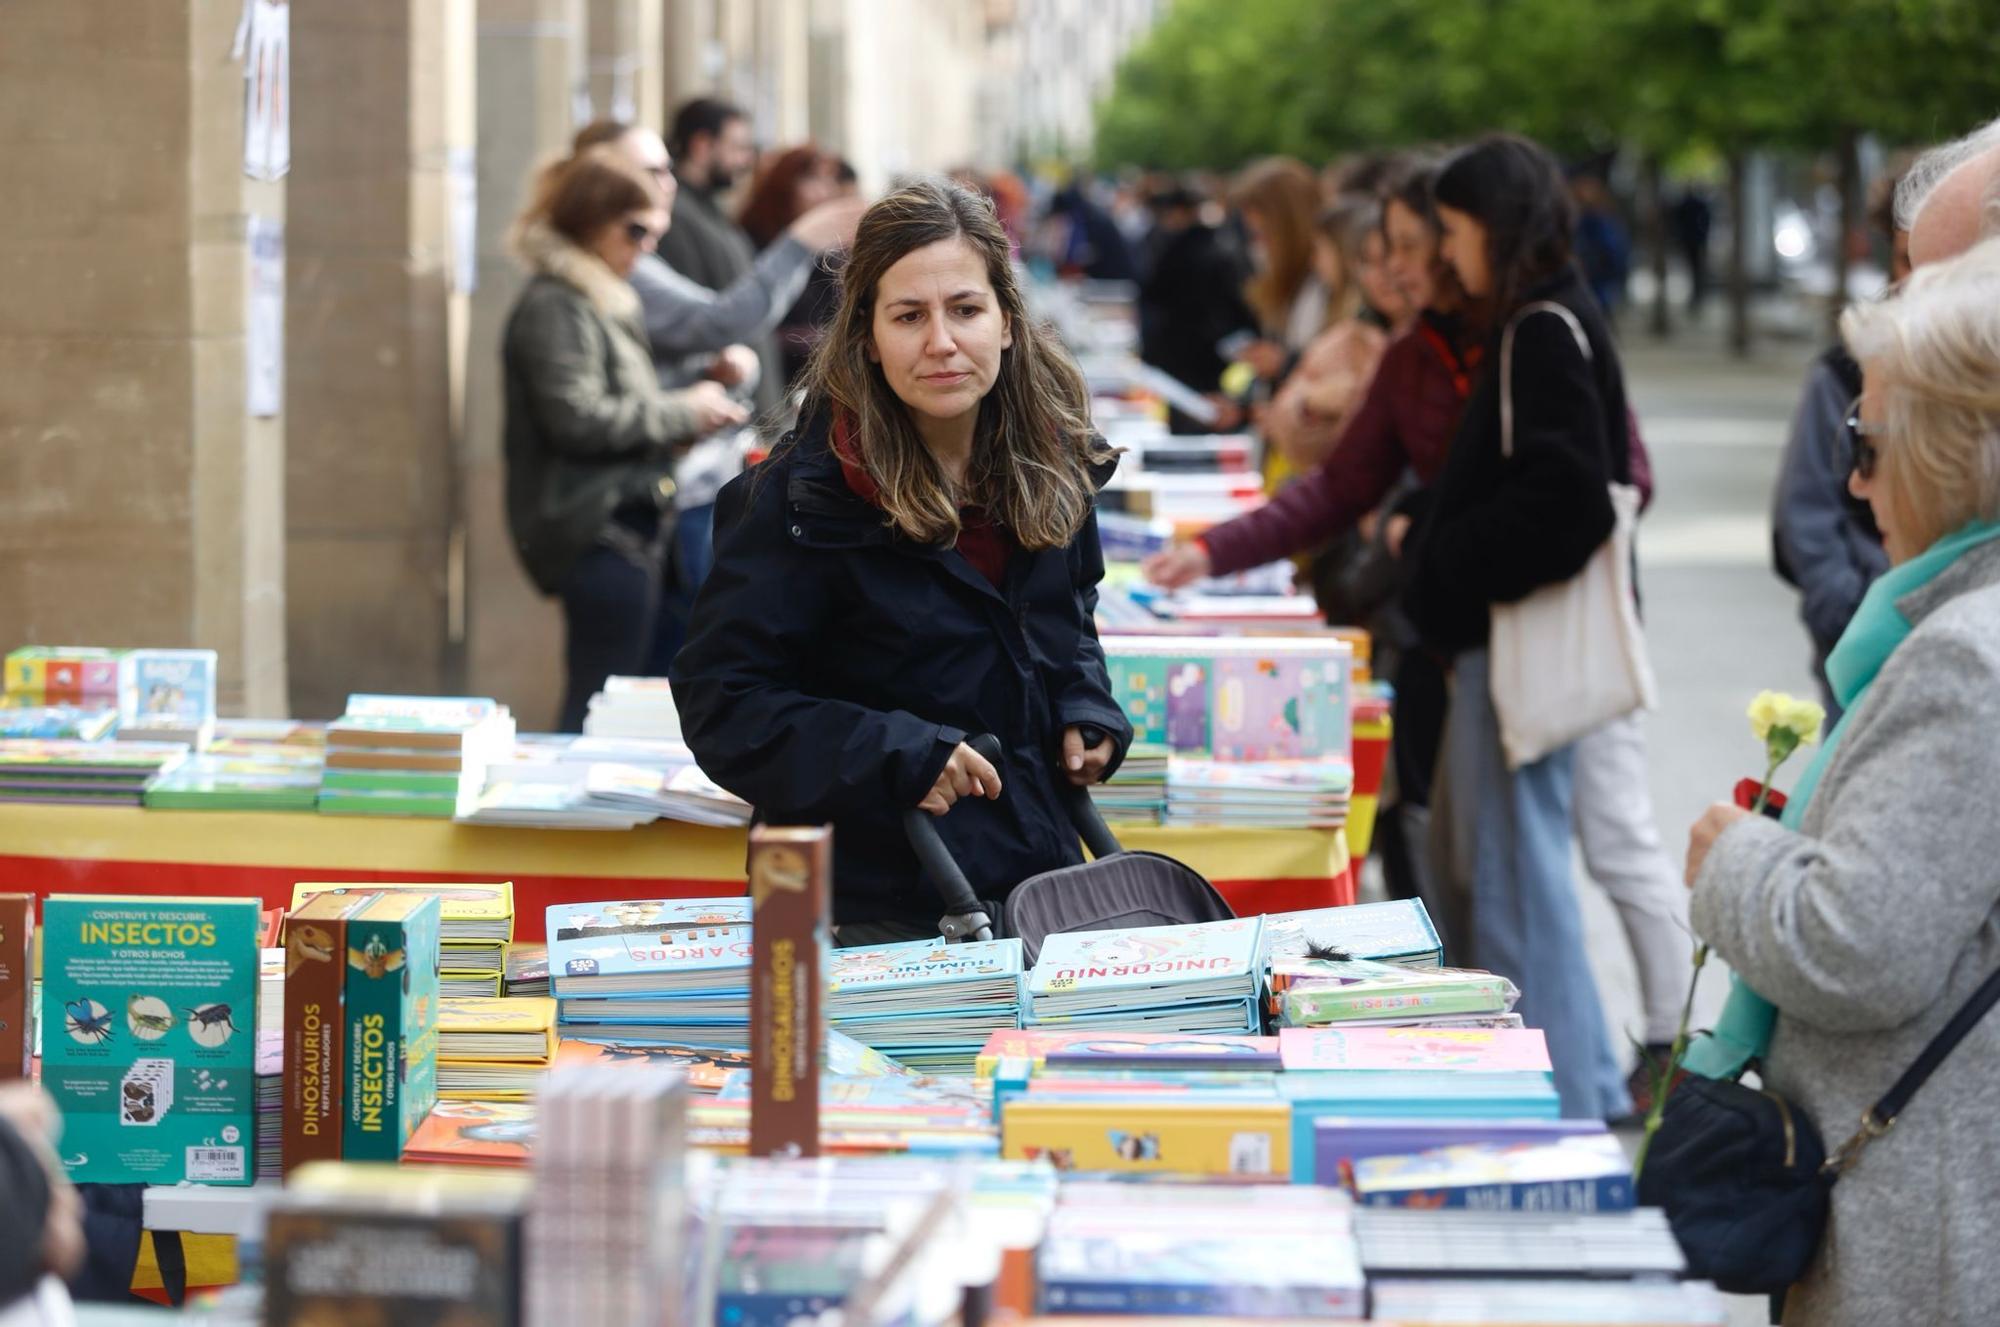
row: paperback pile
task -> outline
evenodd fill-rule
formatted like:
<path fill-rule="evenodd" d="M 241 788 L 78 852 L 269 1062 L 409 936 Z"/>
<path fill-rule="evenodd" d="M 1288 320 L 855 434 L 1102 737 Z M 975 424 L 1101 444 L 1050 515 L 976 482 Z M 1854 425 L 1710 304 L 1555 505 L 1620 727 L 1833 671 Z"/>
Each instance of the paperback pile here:
<path fill-rule="evenodd" d="M 1369 960 L 1273 959 L 1269 979 L 1282 1027 L 1305 1027 L 1334 1024 L 1346 1027 L 1374 1026 L 1475 1027 L 1509 1028 L 1522 1026 L 1519 1017 L 1510 1012 L 1520 993 L 1506 978 L 1480 970 L 1416 969 Z"/>
<path fill-rule="evenodd" d="M 255 1110 L 256 1114 L 254 1175 L 256 1179 L 278 1178 L 282 1175 L 283 1127 L 283 1028 L 281 1023 L 268 1029 L 260 1026 L 257 1036 L 255 1087 Z"/>
<path fill-rule="evenodd" d="M 656 739 L 677 742 L 683 739 L 680 721 L 668 679 L 661 677 L 614 676 L 607 678 L 603 690 L 591 697 L 583 727 L 584 735 L 593 737 Z"/>
<path fill-rule="evenodd" d="M 313 895 L 367 893 L 388 890 L 436 897 L 439 902 L 439 933 L 441 948 L 438 972 L 440 995 L 456 997 L 494 997 L 500 993 L 504 952 L 513 933 L 514 907 L 512 882 L 481 883 L 459 882 L 446 884 L 424 883 L 301 883 L 295 886 L 291 905 L 295 911 Z"/>
<path fill-rule="evenodd" d="M 161 774 L 172 770 L 187 758 L 189 748 L 182 742 L 92 741 L 17 739 L 0 741 L 0 801 L 141 806 L 148 783 Z"/>
<path fill-rule="evenodd" d="M 1345 758 L 1291 761 L 1220 761 L 1176 756 L 1168 766 L 1165 822 L 1172 826 L 1278 829 L 1336 829 L 1345 825 L 1353 783 L 1352 764 Z"/>
<path fill-rule="evenodd" d="M 351 695 L 344 716 L 329 726 L 319 805 L 321 813 L 448 818 L 475 801 L 485 782 L 487 766 L 506 758 L 514 743 L 515 723 L 505 707 L 490 699 L 368 695 Z"/>
<path fill-rule="evenodd" d="M 557 1046 L 555 1000 L 546 998 L 447 997 L 441 998 L 438 1019 L 438 1094 L 441 1099 L 516 1100 L 527 1098 L 555 1058 Z"/>
<path fill-rule="evenodd" d="M 681 1243 L 685 1212 L 684 1166 L 687 1090 L 682 1075 L 668 1071 L 614 1072 L 588 1069 L 552 1073 L 538 1096 L 539 1132 L 534 1155 L 535 1182 L 529 1216 L 525 1271 L 526 1320 L 534 1323 L 577 1322 L 620 1327 L 648 1327 L 664 1320 L 680 1320 L 686 1294 L 684 1276 L 687 1260 Z"/>
<path fill-rule="evenodd" d="M 1134 743 L 1118 769 L 1109 780 L 1092 786 L 1089 791 L 1093 802 L 1108 824 L 1158 825 L 1166 815 L 1169 750 L 1163 743 Z"/>
<path fill-rule="evenodd" d="M 563 1036 L 740 1048 L 749 1044 L 750 904 L 745 897 L 706 899 L 667 899 L 550 906 L 547 915 L 550 985 L 559 1002 Z"/>
<path fill-rule="evenodd" d="M 971 1074 L 977 1054 L 994 1031 L 1018 1027 L 1023 949 L 1018 938 L 949 945 L 941 938 L 868 948 L 835 950 L 827 1002 L 828 1019 L 835 1027 L 921 1073 Z"/>
<path fill-rule="evenodd" d="M 283 721 L 218 720 L 206 749 L 154 781 L 145 794 L 149 809 L 311 811 L 316 806 L 325 760 L 325 729 Z"/>
<path fill-rule="evenodd" d="M 1255 1031 L 1258 1024 L 1256 1001 L 1261 975 L 1261 918 L 1255 916 L 1208 923 L 1049 936 L 1028 976 L 1023 1025 L 1143 1031 Z"/>
<path fill-rule="evenodd" d="M 1187 1315 L 1246 1318 L 1361 1318 L 1365 1312 L 1365 1283 L 1347 1195 L 1324 1188 L 1203 1184 L 1144 1185 L 1074 1182 L 1062 1186 L 1037 1261 L 1044 1314 Z"/>
<path fill-rule="evenodd" d="M 663 818 L 721 828 L 748 825 L 752 808 L 705 776 L 683 744 L 649 739 L 589 738 L 518 743 L 512 758 L 489 769 L 484 787 L 473 804 L 460 810 L 464 822 L 551 828 L 625 830 Z"/>

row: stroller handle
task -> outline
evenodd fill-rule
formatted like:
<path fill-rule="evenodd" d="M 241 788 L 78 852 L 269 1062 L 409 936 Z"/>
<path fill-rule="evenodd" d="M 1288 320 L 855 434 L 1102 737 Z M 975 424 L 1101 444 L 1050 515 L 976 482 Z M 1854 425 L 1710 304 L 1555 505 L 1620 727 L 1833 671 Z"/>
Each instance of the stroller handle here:
<path fill-rule="evenodd" d="M 938 926 L 947 941 L 993 939 L 993 923 L 962 870 L 945 845 L 930 813 L 911 807 L 902 814 L 906 836 L 923 869 L 938 890 L 947 909 Z M 1073 825 L 1094 859 L 1109 856 L 1122 850 L 1085 788 L 1063 782 L 1060 788 L 1062 802 Z M 997 768 L 1004 754 L 999 739 L 990 733 L 968 738 L 966 745 Z M 1103 730 L 1085 725 L 1082 732 L 1087 748 L 1103 741 Z"/>

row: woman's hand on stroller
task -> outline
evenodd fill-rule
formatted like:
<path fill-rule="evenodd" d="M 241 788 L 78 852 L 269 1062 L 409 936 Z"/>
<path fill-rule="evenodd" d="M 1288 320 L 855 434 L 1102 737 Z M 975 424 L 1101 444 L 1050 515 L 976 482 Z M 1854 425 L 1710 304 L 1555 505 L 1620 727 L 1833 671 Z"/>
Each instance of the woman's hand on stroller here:
<path fill-rule="evenodd" d="M 934 816 L 944 816 L 960 797 L 975 796 L 997 799 L 1002 792 L 1000 776 L 992 764 L 962 741 L 954 750 L 930 791 L 918 804 L 918 808 Z"/>
<path fill-rule="evenodd" d="M 1116 752 L 1115 739 L 1094 727 L 1090 727 L 1090 735 L 1098 738 L 1096 745 L 1086 746 L 1083 726 L 1071 725 L 1064 730 L 1062 749 L 1064 773 L 1071 784 L 1085 788 L 1100 781 L 1106 768 Z"/>

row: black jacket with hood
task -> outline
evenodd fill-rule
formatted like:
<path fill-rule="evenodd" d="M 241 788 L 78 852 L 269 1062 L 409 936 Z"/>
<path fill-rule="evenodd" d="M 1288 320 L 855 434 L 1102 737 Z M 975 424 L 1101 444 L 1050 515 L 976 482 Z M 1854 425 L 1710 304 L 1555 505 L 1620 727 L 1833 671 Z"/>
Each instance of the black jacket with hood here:
<path fill-rule="evenodd" d="M 906 841 L 900 817 L 927 794 L 955 746 L 969 735 L 992 732 L 1004 745 L 1000 799 L 962 799 L 937 825 L 980 898 L 1000 899 L 1028 876 L 1082 860 L 1058 791 L 1060 739 L 1067 725 L 1094 724 L 1112 734 L 1121 760 L 1132 732 L 1112 693 L 1093 618 L 1103 566 L 1094 513 L 1066 548 L 1014 551 L 999 589 L 953 547 L 923 546 L 905 538 L 848 485 L 831 444 L 829 412 L 809 407 L 807 418 L 771 460 L 729 483 L 717 499 L 715 564 L 693 609 L 690 637 L 672 665 L 672 682 L 688 744 L 709 776 L 754 805 L 765 822 L 834 826 L 835 920 L 936 922 L 944 908 Z"/>

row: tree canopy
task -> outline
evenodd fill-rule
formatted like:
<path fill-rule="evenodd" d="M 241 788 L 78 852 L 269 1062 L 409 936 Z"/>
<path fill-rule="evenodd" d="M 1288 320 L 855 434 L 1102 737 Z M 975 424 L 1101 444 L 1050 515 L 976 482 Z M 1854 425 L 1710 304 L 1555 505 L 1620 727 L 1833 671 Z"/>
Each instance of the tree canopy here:
<path fill-rule="evenodd" d="M 1765 147 L 1827 147 L 1843 131 L 1875 132 L 1889 142 L 1924 142 L 1954 136 L 2000 112 L 2000 0 L 1252 0 L 1177 0 L 1148 38 L 1126 57 L 1097 119 L 1096 155 L 1101 166 L 1226 169 L 1271 152 L 1324 161 L 1347 151 L 1461 137 L 1496 127 L 1524 131 L 1571 155 L 1628 142 L 1667 157 Z"/>

